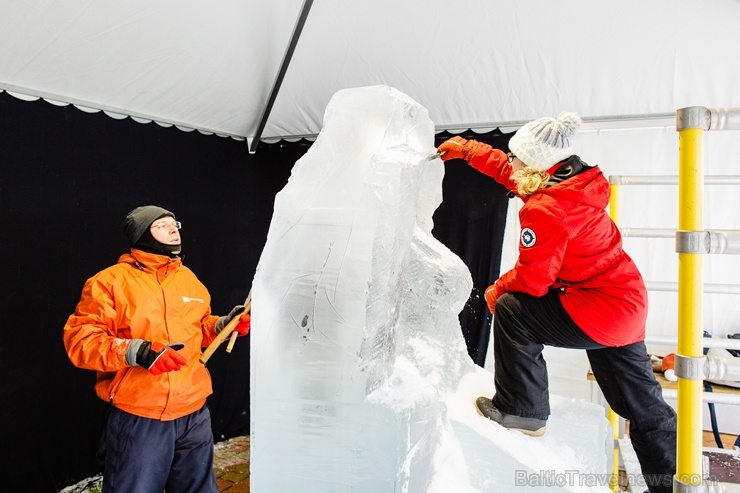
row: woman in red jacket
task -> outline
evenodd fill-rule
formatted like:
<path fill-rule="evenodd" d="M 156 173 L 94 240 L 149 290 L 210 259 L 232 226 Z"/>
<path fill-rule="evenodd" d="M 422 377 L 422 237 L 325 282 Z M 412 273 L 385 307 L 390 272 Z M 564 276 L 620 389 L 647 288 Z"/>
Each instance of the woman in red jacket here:
<path fill-rule="evenodd" d="M 131 247 L 130 252 L 122 255 L 116 264 L 97 273 L 85 283 L 79 303 L 64 327 L 63 339 L 68 356 L 76 367 L 97 371 L 96 394 L 111 405 L 101 443 L 101 455 L 104 459 L 103 492 L 187 492 L 218 493 L 213 470 L 213 437 L 206 399 L 212 392 L 211 377 L 204 365 L 199 362 L 202 348 L 208 345 L 233 317 L 244 311 L 244 305 L 236 306 L 229 315 L 220 317 L 211 314 L 209 292 L 190 269 L 183 265 L 180 256 L 181 250 L 180 223 L 171 212 L 156 206 L 143 206 L 135 209 L 126 216 L 123 228 Z M 250 328 L 249 314 L 242 314 L 235 330 L 244 336 Z"/>
<path fill-rule="evenodd" d="M 575 113 L 565 113 L 556 118 L 542 118 L 524 125 L 510 140 L 508 154 L 476 141 L 455 137 L 438 146 L 443 160 L 464 159 L 474 168 L 495 179 L 525 202 L 519 213 L 521 229 L 518 258 L 513 269 L 503 274 L 484 294 L 493 316 L 495 396 L 478 398 L 476 405 L 480 413 L 505 427 L 536 436 L 544 435 L 549 409 L 547 367 L 542 355 L 543 345 L 585 349 L 595 377 L 609 404 L 617 413 L 630 421 L 630 436 L 651 491 L 672 491 L 672 477 L 675 470 L 675 412 L 663 400 L 660 386 L 654 378 L 644 341 L 647 306 L 647 292 L 639 270 L 623 249 L 620 232 L 606 212 L 611 188 L 600 169 L 586 164 L 572 152 L 571 140 L 580 126 L 581 119 Z"/>

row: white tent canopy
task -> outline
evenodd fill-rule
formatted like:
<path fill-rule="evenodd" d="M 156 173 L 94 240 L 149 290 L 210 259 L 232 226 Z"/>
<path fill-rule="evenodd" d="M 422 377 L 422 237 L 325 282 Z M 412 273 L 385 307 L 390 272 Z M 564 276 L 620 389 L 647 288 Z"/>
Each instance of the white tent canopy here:
<path fill-rule="evenodd" d="M 100 2 L 86 0 L 3 0 L 0 21 L 0 89 L 108 112 L 242 139 L 311 136 L 319 132 L 324 109 L 332 94 L 343 88 L 380 84 L 396 87 L 425 106 L 439 130 L 513 125 L 566 110 L 577 111 L 589 122 L 671 119 L 678 107 L 695 105 L 710 107 L 740 106 L 740 63 L 736 52 L 740 44 L 740 3 L 736 0 L 627 0 L 613 3 L 602 0 L 473 0 L 377 1 L 221 0 L 210 2 L 183 0 Z M 274 105 L 267 111 L 272 90 L 277 90 Z M 285 57 L 292 40 L 297 41 L 291 57 Z M 276 84 L 282 66 L 285 74 L 281 84 Z M 263 115 L 267 117 L 263 131 L 259 129 Z"/>
<path fill-rule="evenodd" d="M 672 175 L 677 173 L 676 109 L 688 106 L 740 107 L 740 0 L 457 0 L 320 0 L 315 2 L 300 0 L 128 0 L 120 3 L 88 0 L 0 0 L 0 88 L 14 95 L 74 104 L 86 111 L 102 110 L 110 115 L 247 140 L 253 150 L 259 140 L 312 136 L 321 131 L 324 109 L 335 92 L 345 88 L 382 84 L 401 90 L 427 108 L 439 131 L 517 126 L 534 118 L 574 110 L 586 121 L 575 148 L 590 164 L 600 164 L 607 175 L 652 174 Z M 677 227 L 676 188 L 631 188 L 623 195 L 623 227 Z M 649 281 L 676 281 L 676 254 L 672 242 L 626 238 L 625 247 Z M 583 378 L 588 364 L 584 353 L 559 350 L 564 354 L 548 354 L 554 392 L 587 398 L 592 388 Z M 716 133 L 706 140 L 707 174 L 739 174 L 740 140 L 735 133 Z M 707 296 L 704 323 L 718 338 L 739 331 L 740 305 L 727 295 Z M 738 211 L 738 195 L 721 188 L 709 193 L 705 216 L 707 229 L 740 229 Z M 677 310 L 675 293 L 651 293 L 648 335 L 675 334 Z M 707 260 L 706 282 L 737 284 L 737 256 Z M 502 271 L 510 267 L 517 248 L 515 209 L 511 208 Z M 722 410 L 721 426 L 740 433 L 736 409 Z"/>

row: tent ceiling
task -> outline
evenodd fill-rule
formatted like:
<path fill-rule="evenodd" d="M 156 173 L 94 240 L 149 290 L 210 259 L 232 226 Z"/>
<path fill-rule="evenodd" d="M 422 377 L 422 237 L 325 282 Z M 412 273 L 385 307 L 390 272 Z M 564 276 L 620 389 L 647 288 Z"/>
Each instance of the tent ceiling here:
<path fill-rule="evenodd" d="M 383 83 L 403 91 L 426 107 L 438 128 L 486 127 L 523 122 L 533 118 L 572 109 L 593 120 L 608 119 L 664 118 L 682 106 L 740 107 L 740 64 L 736 55 L 740 40 L 740 3 L 736 0 L 626 0 L 619 2 L 584 0 L 465 0 L 372 1 L 316 0 L 313 4 L 261 137 L 266 138 L 314 135 L 321 129 L 324 108 L 336 90 Z M 303 4 L 303 0 L 179 0 L 110 2 L 33 0 L 0 0 L 0 89 L 239 138 L 254 138 Z"/>

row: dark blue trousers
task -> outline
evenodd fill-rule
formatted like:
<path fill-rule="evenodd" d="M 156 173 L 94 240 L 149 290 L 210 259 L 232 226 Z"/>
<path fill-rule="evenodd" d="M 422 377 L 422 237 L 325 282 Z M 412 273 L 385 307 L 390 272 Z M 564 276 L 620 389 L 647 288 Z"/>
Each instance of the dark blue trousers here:
<path fill-rule="evenodd" d="M 642 472 L 651 492 L 672 492 L 672 480 L 676 467 L 676 413 L 663 399 L 660 386 L 654 378 L 652 367 L 644 342 L 618 347 L 605 347 L 590 339 L 573 321 L 562 306 L 557 292 L 553 291 L 542 297 L 535 297 L 522 293 L 506 293 L 496 302 L 493 326 L 495 368 L 494 379 L 496 392 L 492 399 L 495 406 L 504 413 L 547 420 L 550 413 L 547 367 L 542 354 L 544 345 L 576 349 L 585 349 L 595 378 L 609 404 L 616 413 L 630 421 L 630 438 L 641 466 Z"/>
<path fill-rule="evenodd" d="M 209 409 L 205 406 L 198 411 L 172 421 L 162 421 L 136 416 L 115 408 L 111 409 L 101 441 L 101 458 L 104 464 L 102 493 L 218 493 L 213 467 L 214 450 Z"/>

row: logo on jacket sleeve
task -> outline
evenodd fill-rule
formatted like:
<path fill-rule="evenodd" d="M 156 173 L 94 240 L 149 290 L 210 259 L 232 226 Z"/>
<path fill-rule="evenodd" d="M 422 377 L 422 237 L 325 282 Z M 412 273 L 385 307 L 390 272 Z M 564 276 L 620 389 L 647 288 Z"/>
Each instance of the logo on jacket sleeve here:
<path fill-rule="evenodd" d="M 536 234 L 532 229 L 528 228 L 523 228 L 521 235 L 521 243 L 524 247 L 528 248 L 534 246 L 536 242 Z"/>

